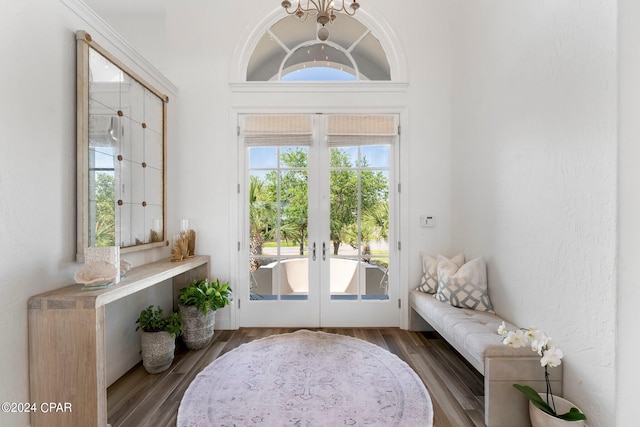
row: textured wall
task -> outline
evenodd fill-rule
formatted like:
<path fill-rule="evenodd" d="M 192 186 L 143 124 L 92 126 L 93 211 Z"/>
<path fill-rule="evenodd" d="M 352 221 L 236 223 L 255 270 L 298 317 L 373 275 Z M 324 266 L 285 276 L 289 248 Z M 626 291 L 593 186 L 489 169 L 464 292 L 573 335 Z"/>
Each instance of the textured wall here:
<path fill-rule="evenodd" d="M 483 2 L 458 1 L 453 15 L 452 176 L 452 244 L 470 257 L 483 255 L 488 261 L 490 294 L 498 312 L 521 327 L 535 325 L 549 333 L 564 352 L 564 395 L 585 410 L 592 426 L 609 426 L 615 418 L 615 336 L 616 308 L 615 271 L 616 243 L 616 12 L 614 1 L 503 1 Z"/>
<path fill-rule="evenodd" d="M 640 81 L 640 51 L 637 46 L 640 35 L 640 3 L 636 0 L 620 0 L 619 5 L 619 56 L 620 60 L 619 145 L 619 198 L 618 237 L 619 241 L 617 341 L 617 402 L 616 420 L 618 426 L 631 426 L 638 423 L 637 398 L 637 388 L 640 383 L 640 365 L 638 359 L 640 344 L 638 337 L 638 324 L 640 320 L 640 314 L 637 303 L 640 296 L 640 289 L 638 285 L 638 261 L 640 257 L 640 194 L 637 187 L 640 182 L 640 146 L 638 142 L 640 138 Z"/>

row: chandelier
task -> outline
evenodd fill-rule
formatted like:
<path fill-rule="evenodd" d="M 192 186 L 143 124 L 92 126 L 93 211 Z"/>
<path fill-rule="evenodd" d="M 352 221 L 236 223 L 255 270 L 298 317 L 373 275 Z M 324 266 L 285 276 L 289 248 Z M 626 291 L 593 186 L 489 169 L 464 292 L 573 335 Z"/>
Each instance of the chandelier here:
<path fill-rule="evenodd" d="M 296 4 L 295 8 L 292 8 L 292 3 L 288 0 L 284 0 L 281 4 L 288 14 L 297 16 L 302 23 L 310 16 L 316 16 L 317 23 L 321 25 L 318 31 L 318 38 L 322 41 L 326 41 L 329 37 L 329 32 L 325 25 L 332 22 L 336 19 L 335 13 L 342 12 L 352 17 L 360 7 L 359 3 L 355 0 L 347 7 L 345 4 L 347 0 L 293 0 Z M 306 3 L 305 7 L 302 3 Z"/>

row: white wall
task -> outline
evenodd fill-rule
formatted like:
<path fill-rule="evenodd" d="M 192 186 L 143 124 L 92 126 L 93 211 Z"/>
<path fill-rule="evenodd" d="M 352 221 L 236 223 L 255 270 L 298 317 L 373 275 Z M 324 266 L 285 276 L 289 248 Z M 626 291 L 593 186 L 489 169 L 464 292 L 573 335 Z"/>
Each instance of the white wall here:
<path fill-rule="evenodd" d="M 455 1 L 453 28 L 452 161 L 452 242 L 456 249 L 464 250 L 468 257 L 484 256 L 488 262 L 490 295 L 498 313 L 522 327 L 534 325 L 548 332 L 564 352 L 564 395 L 586 411 L 591 426 L 609 426 L 615 418 L 616 270 L 616 181 L 617 177 L 616 102 L 616 1 L 501 1 L 485 2 Z"/>
<path fill-rule="evenodd" d="M 618 231 L 619 246 L 618 272 L 617 355 L 616 362 L 617 370 L 616 413 L 618 426 L 628 426 L 637 424 L 638 420 L 636 399 L 638 395 L 637 388 L 640 383 L 640 365 L 638 359 L 640 344 L 638 337 L 638 325 L 640 318 L 637 303 L 640 294 L 637 265 L 640 258 L 640 194 L 637 187 L 640 182 L 640 143 L 640 121 L 638 117 L 640 113 L 640 53 L 637 42 L 640 38 L 640 3 L 636 0 L 619 0 L 619 124 Z"/>
<path fill-rule="evenodd" d="M 0 2 L 0 50 L 3 60 L 0 70 L 0 118 L 1 146 L 0 168 L 0 322 L 3 326 L 4 347 L 0 354 L 0 400 L 11 402 L 29 402 L 27 299 L 31 296 L 73 283 L 73 273 L 79 267 L 75 262 L 76 207 L 75 66 L 76 49 L 75 30 L 84 29 L 108 49 L 115 50 L 82 18 L 60 1 L 30 0 L 26 2 Z M 107 344 L 112 355 L 108 358 L 115 366 L 123 353 L 125 358 L 137 355 L 138 340 L 133 322 L 142 308 L 149 304 L 162 303 L 166 297 L 158 297 L 154 292 L 140 293 L 120 307 L 113 305 L 106 306 L 108 315 L 120 319 L 120 324 L 107 323 L 106 334 L 117 337 L 115 346 Z M 135 266 L 169 256 L 167 249 L 125 255 Z M 30 424 L 28 414 L 0 414 L 0 425 L 23 426 Z M 151 77 L 134 67 L 135 71 L 151 82 Z"/>
<path fill-rule="evenodd" d="M 28 401 L 27 300 L 30 295 L 60 286 L 68 281 L 75 256 L 75 163 L 74 62 L 63 59 L 65 55 L 72 55 L 75 43 L 73 34 L 63 29 L 64 20 L 60 17 L 60 3 L 42 0 L 31 2 L 3 2 L 0 6 L 0 51 L 4 57 L 0 71 L 0 118 L 1 145 L 0 164 L 0 301 L 0 322 L 3 326 L 4 344 L 0 356 L 0 394 L 2 401 Z M 0 423 L 7 425 L 28 425 L 28 416 L 2 413 Z M 32 8 L 38 8 L 38 13 L 31 13 Z"/>

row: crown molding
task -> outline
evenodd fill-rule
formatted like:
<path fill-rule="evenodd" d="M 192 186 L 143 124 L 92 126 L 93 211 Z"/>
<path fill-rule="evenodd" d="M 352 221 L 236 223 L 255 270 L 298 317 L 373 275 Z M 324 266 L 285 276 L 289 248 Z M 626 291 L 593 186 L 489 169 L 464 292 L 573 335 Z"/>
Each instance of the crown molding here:
<path fill-rule="evenodd" d="M 80 0 L 58 0 L 90 27 L 86 30 L 93 38 L 106 41 L 132 62 L 167 92 L 171 95 L 176 96 L 179 92 L 178 87 L 174 84 L 130 45 L 123 37 L 86 4 Z M 100 42 L 103 46 L 106 43 Z"/>

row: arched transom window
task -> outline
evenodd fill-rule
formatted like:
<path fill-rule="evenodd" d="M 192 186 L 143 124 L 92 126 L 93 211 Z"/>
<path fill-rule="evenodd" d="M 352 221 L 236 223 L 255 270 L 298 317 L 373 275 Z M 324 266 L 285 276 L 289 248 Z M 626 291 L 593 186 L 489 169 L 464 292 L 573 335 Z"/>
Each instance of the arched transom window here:
<path fill-rule="evenodd" d="M 379 41 L 367 27 L 357 20 L 344 14 L 337 14 L 335 21 L 327 27 L 330 34 L 328 41 L 320 41 L 317 37 L 318 25 L 312 18 L 301 23 L 295 15 L 285 17 L 269 27 L 256 46 L 247 67 L 247 81 L 325 81 L 374 80 L 387 81 L 391 80 L 390 66 L 385 53 Z"/>

